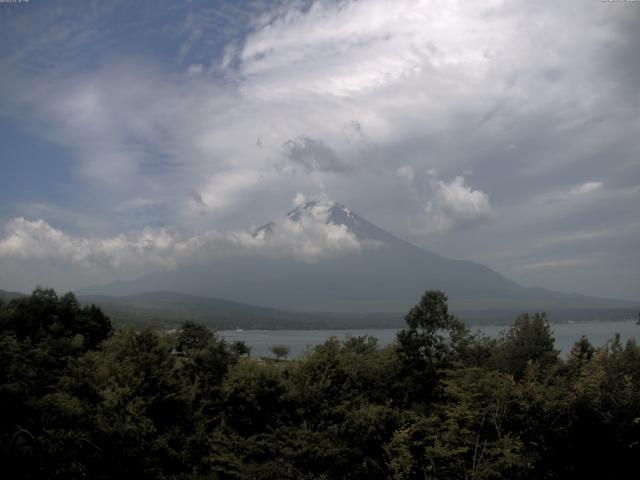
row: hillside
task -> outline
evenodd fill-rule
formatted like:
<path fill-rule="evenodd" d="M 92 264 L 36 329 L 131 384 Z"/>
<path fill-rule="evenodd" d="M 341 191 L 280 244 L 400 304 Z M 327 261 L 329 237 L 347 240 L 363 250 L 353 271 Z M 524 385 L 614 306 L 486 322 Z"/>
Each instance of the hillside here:
<path fill-rule="evenodd" d="M 26 297 L 26 294 L 22 294 L 24 293 L 10 291 L 0 290 L 0 300 L 2 300 L 7 302 L 16 298 L 19 298 Z"/>
<path fill-rule="evenodd" d="M 187 320 L 193 320 L 216 329 L 309 329 L 398 327 L 403 324 L 403 316 L 399 314 L 358 315 L 354 314 L 319 314 L 290 312 L 219 299 L 168 292 L 148 292 L 141 294 L 119 297 L 103 295 L 79 295 L 78 300 L 84 304 L 97 304 L 117 324 L 153 324 L 171 328 L 175 327 Z"/>

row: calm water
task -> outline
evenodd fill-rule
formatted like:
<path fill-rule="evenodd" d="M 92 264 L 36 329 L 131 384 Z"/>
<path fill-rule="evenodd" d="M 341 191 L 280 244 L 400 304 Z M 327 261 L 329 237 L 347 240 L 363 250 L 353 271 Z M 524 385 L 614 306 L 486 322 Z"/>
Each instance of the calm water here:
<path fill-rule="evenodd" d="M 297 356 L 303 353 L 306 349 L 322 343 L 333 335 L 343 340 L 347 336 L 358 336 L 369 335 L 377 338 L 381 346 L 388 345 L 394 341 L 398 329 L 355 329 L 353 330 L 270 330 L 218 331 L 217 333 L 229 341 L 243 341 L 252 348 L 252 356 L 271 356 L 270 347 L 274 345 L 287 345 L 290 349 L 290 357 Z M 582 335 L 586 335 L 594 346 L 602 346 L 618 332 L 624 344 L 628 339 L 633 338 L 640 342 L 640 326 L 631 320 L 620 322 L 596 322 L 565 324 L 555 324 L 551 326 L 554 335 L 556 348 L 560 350 L 563 356 L 567 355 L 573 345 Z M 497 337 L 506 326 L 472 326 L 471 331 L 479 331 L 490 337 Z"/>

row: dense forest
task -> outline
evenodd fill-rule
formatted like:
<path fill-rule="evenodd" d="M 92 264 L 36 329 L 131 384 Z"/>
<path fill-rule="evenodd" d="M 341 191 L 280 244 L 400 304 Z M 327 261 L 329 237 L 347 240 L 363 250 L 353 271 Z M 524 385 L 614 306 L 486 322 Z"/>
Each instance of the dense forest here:
<path fill-rule="evenodd" d="M 392 345 L 381 349 L 373 337 L 333 338 L 299 358 L 287 360 L 253 358 L 243 343 L 228 344 L 205 327 L 188 321 L 173 333 L 131 328 L 113 329 L 110 321 L 98 307 L 81 306 L 73 294 L 58 296 L 54 291 L 38 288 L 31 296 L 0 303 L 0 453 L 4 478 L 329 479 L 531 479 L 615 477 L 636 470 L 640 451 L 640 350 L 633 339 L 622 346 L 618 336 L 597 349 L 585 338 L 578 339 L 567 359 L 559 358 L 545 314 L 520 315 L 498 340 L 473 336 L 463 323 L 448 313 L 446 295 L 430 290 L 406 316 L 406 325 Z"/>

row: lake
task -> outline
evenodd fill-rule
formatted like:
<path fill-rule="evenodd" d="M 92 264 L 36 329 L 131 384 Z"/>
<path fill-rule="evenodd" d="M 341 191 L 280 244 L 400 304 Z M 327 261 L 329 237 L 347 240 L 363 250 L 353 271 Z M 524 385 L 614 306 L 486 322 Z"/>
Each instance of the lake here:
<path fill-rule="evenodd" d="M 394 342 L 398 329 L 354 329 L 350 330 L 224 330 L 216 332 L 228 341 L 244 341 L 251 349 L 252 356 L 273 356 L 270 351 L 270 347 L 274 345 L 287 345 L 290 349 L 290 357 L 299 356 L 308 348 L 324 343 L 327 339 L 333 336 L 343 339 L 348 336 L 361 336 L 368 335 L 377 338 L 381 347 Z M 640 327 L 633 320 L 613 322 L 592 322 L 551 325 L 555 341 L 556 348 L 560 350 L 563 357 L 567 356 L 572 346 L 582 335 L 586 336 L 594 346 L 601 346 L 614 337 L 616 333 L 620 334 L 623 344 L 632 337 L 640 342 Z M 473 332 L 479 331 L 483 334 L 490 337 L 497 337 L 506 326 L 473 326 L 469 326 Z"/>

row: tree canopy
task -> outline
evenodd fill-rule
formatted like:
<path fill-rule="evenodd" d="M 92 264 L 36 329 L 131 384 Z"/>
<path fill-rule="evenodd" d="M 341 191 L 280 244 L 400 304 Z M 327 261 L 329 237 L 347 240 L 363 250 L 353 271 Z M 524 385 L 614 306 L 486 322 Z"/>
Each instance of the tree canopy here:
<path fill-rule="evenodd" d="M 39 288 L 29 297 L 0 304 L 0 457 L 11 478 L 296 479 L 527 479 L 617 477 L 635 468 L 640 448 L 640 349 L 633 340 L 624 345 L 617 336 L 603 346 L 592 346 L 586 338 L 579 339 L 565 361 L 554 348 L 551 327 L 544 314 L 522 315 L 496 341 L 475 336 L 448 311 L 446 294 L 428 291 L 406 315 L 407 325 L 394 344 L 381 348 L 373 337 L 332 338 L 298 358 L 283 362 L 250 357 L 245 344 L 229 344 L 204 326 L 188 321 L 174 332 L 127 328 L 114 330 L 98 307 L 79 305 L 74 296 Z M 281 359 L 289 351 L 273 351 Z"/>

